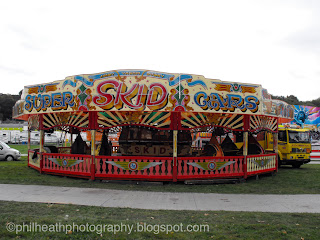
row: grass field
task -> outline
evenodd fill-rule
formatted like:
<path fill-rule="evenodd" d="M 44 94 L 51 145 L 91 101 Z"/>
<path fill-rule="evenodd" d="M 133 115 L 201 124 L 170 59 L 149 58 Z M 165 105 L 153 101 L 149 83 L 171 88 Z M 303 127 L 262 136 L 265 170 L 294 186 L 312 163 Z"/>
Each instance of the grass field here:
<path fill-rule="evenodd" d="M 178 239 L 319 239 L 320 225 L 320 214 L 305 214 L 240 212 L 186 211 L 159 211 L 94 207 L 56 204 L 0 202 L 0 238 L 7 239 L 97 239 L 105 238 L 106 239 L 165 239 L 169 238 Z M 78 226 L 79 232 L 75 229 L 72 233 L 66 228 L 60 227 L 60 232 L 39 232 L 39 228 L 37 233 L 31 232 L 9 232 L 6 228 L 6 223 L 14 223 L 16 226 L 25 224 L 30 226 L 32 222 L 38 225 L 54 225 L 58 224 L 63 225 Z M 188 225 L 196 225 L 193 232 L 181 232 L 177 226 L 181 226 L 184 231 Z M 121 230 L 121 223 L 124 227 L 125 224 L 132 226 L 132 231 L 129 235 L 129 228 L 122 228 L 123 232 L 119 232 L 115 234 L 111 231 Z M 88 224 L 89 232 L 81 232 L 87 229 L 83 227 Z M 198 228 L 202 224 L 202 233 Z M 103 232 L 103 225 L 106 225 L 105 232 Z M 163 225 L 162 232 L 160 226 Z M 29 230 L 25 226 L 25 231 Z"/>
<path fill-rule="evenodd" d="M 10 147 L 18 150 L 23 154 L 27 154 L 28 150 L 28 148 L 27 144 L 8 144 Z M 34 149 L 39 148 L 39 145 L 31 145 L 31 149 Z"/>
<path fill-rule="evenodd" d="M 44 185 L 74 187 L 103 188 L 114 189 L 152 191 L 185 192 L 221 193 L 276 194 L 320 194 L 320 165 L 315 165 L 307 164 L 298 169 L 290 167 L 284 167 L 280 168 L 276 176 L 266 175 L 260 176 L 258 181 L 255 177 L 247 179 L 245 183 L 227 184 L 193 185 L 186 185 L 183 183 L 166 183 L 162 185 L 154 184 L 147 184 L 142 182 L 139 184 L 127 182 L 123 184 L 110 182 L 91 181 L 83 179 L 64 177 L 51 175 L 41 174 L 35 170 L 27 167 L 26 157 L 22 157 L 22 161 L 5 162 L 7 161 L 0 161 L 0 183 L 15 184 L 28 184 L 35 185 L 35 184 Z"/>
<path fill-rule="evenodd" d="M 165 239 L 169 238 L 178 239 L 319 239 L 320 229 L 320 214 L 280 213 L 240 212 L 212 211 L 159 211 L 122 208 L 108 208 L 57 204 L 23 203 L 0 201 L 0 239 L 138 239 Z M 109 183 L 41 174 L 35 170 L 27 167 L 26 156 L 20 161 L 8 162 L 0 161 L 0 183 L 17 184 L 33 184 L 57 186 L 101 188 L 132 190 L 182 192 L 231 193 L 280 194 L 320 194 L 320 165 L 305 165 L 298 169 L 288 167 L 280 168 L 276 176 L 265 175 L 258 179 L 252 178 L 240 184 L 185 185 L 181 183 L 171 183 L 162 185 L 152 184 L 129 184 Z M 203 224 L 207 231 L 181 232 L 179 226 L 183 226 L 184 231 L 189 224 L 195 226 Z M 15 233 L 7 230 L 5 226 L 12 226 L 12 222 L 18 227 L 24 225 L 24 232 Z M 47 225 L 52 232 L 39 232 L 40 225 L 43 226 Z M 37 232 L 25 232 L 31 227 L 32 223 L 38 226 Z M 66 231 L 73 225 L 81 231 Z M 60 227 L 59 232 L 53 232 L 54 228 L 58 223 Z M 111 230 L 121 230 L 121 223 L 124 231 L 115 233 Z M 129 235 L 129 227 L 124 230 L 124 226 L 134 227 Z M 24 153 L 26 146 L 22 146 L 19 150 Z M 90 226 L 91 231 L 86 231 L 86 226 Z M 144 231 L 143 226 L 146 226 L 148 231 Z M 169 230 L 173 228 L 179 231 Z M 17 145 L 12 146 L 18 149 Z M 104 232 L 102 227 L 106 227 Z"/>

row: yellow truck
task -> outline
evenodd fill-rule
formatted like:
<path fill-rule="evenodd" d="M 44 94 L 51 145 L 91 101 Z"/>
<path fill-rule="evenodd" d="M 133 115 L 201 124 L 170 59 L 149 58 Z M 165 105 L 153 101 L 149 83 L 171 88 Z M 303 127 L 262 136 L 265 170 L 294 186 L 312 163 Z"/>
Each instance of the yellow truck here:
<path fill-rule="evenodd" d="M 279 125 L 278 130 L 278 157 L 279 155 L 278 162 L 279 166 L 282 165 L 291 165 L 295 168 L 299 168 L 303 164 L 310 162 L 311 140 L 310 133 L 308 129 L 299 128 L 298 126 L 292 126 L 288 125 L 288 126 Z M 269 132 L 266 136 L 265 147 L 266 151 L 273 149 L 273 135 Z"/>

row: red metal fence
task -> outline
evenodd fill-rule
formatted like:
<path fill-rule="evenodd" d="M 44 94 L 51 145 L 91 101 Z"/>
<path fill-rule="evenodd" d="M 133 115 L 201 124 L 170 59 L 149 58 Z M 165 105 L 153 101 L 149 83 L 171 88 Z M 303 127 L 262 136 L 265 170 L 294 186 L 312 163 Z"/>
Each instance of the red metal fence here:
<path fill-rule="evenodd" d="M 29 151 L 28 166 L 36 169 L 44 173 L 72 176 L 95 179 L 111 179 L 134 180 L 169 181 L 179 181 L 197 179 L 234 178 L 245 178 L 249 175 L 260 174 L 277 170 L 276 158 L 276 154 L 247 156 L 246 162 L 244 156 L 220 157 L 180 157 L 176 158 L 170 157 L 156 157 L 134 156 L 98 156 L 56 153 L 42 153 L 42 159 L 38 153 L 38 157 L 33 159 L 34 151 Z"/>
<path fill-rule="evenodd" d="M 249 155 L 247 158 L 247 174 L 250 175 L 255 175 L 263 173 L 277 170 L 277 154 L 266 154 L 264 155 Z"/>
<path fill-rule="evenodd" d="M 177 180 L 196 179 L 204 179 L 219 178 L 236 177 L 240 177 L 244 175 L 243 168 L 244 157 L 239 157 L 177 157 Z"/>
<path fill-rule="evenodd" d="M 95 157 L 96 161 L 96 168 L 95 177 L 103 179 L 135 179 L 158 180 L 172 180 L 172 157 L 150 157 L 124 156 L 99 156 Z"/>
<path fill-rule="evenodd" d="M 64 154 L 47 153 L 43 153 L 43 160 L 42 171 L 48 173 L 54 173 L 68 175 L 73 175 L 87 177 L 91 177 L 91 164 L 92 160 L 91 155 Z"/>

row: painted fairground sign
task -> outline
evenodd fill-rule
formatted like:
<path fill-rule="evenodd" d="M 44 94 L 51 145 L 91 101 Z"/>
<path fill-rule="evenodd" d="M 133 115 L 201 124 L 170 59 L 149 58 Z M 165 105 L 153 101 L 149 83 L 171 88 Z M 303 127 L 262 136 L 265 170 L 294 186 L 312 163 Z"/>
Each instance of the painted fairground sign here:
<path fill-rule="evenodd" d="M 108 110 L 129 111 L 166 111 L 205 112 L 259 114 L 264 114 L 261 101 L 262 89 L 260 85 L 231 82 L 224 82 L 214 79 L 207 79 L 200 75 L 180 74 L 171 74 L 153 71 L 135 70 L 125 70 L 121 71 L 113 71 L 95 74 L 78 75 L 69 77 L 63 80 L 50 83 L 25 87 L 24 92 L 24 102 L 15 108 L 16 115 L 25 114 L 46 113 L 60 111 L 104 111 Z"/>
<path fill-rule="evenodd" d="M 276 116 L 280 118 L 287 119 L 293 119 L 294 114 L 294 110 L 295 111 L 293 106 L 283 101 L 279 100 L 272 99 L 270 94 L 268 93 L 266 89 L 262 89 L 262 103 L 263 101 L 262 107 L 262 111 L 263 111 L 265 115 Z M 287 120 L 284 121 L 287 122 Z"/>
<path fill-rule="evenodd" d="M 305 106 L 299 105 L 294 105 L 294 120 L 290 123 L 295 124 L 296 124 L 302 127 L 308 127 L 316 129 L 320 127 L 320 107 Z"/>

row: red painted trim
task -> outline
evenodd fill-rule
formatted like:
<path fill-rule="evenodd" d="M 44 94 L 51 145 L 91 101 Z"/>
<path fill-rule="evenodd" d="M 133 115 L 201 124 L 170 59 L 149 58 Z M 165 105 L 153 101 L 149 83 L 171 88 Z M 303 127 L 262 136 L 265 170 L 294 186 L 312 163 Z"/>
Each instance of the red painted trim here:
<path fill-rule="evenodd" d="M 40 173 L 40 168 L 35 166 L 31 164 L 29 165 L 28 166 L 34 169 L 39 171 Z"/>
<path fill-rule="evenodd" d="M 232 178 L 238 178 L 243 176 L 243 173 L 236 173 L 234 174 L 218 174 L 212 175 L 208 174 L 204 175 L 194 175 L 182 176 L 178 176 L 178 180 L 198 180 L 209 179 L 207 180 L 215 179 Z"/>
<path fill-rule="evenodd" d="M 177 160 L 216 160 L 221 159 L 225 160 L 232 159 L 242 159 L 245 157 L 243 156 L 231 156 L 215 157 L 208 156 L 204 156 L 202 157 L 177 157 Z"/>
<path fill-rule="evenodd" d="M 173 182 L 177 182 L 177 176 L 178 178 L 177 174 L 178 176 L 177 171 L 178 173 L 177 168 L 178 163 L 177 161 L 177 157 L 173 157 L 173 168 L 172 170 Z"/>
<path fill-rule="evenodd" d="M 244 175 L 244 179 L 247 179 L 248 174 L 247 169 L 247 156 L 245 156 L 244 159 L 243 169 Z"/>
<path fill-rule="evenodd" d="M 96 174 L 96 179 L 105 180 L 134 180 L 159 181 L 172 181 L 172 176 L 164 176 L 160 178 L 159 176 L 152 176 L 138 175 L 134 176 L 122 175 L 112 175 L 100 174 Z"/>
<path fill-rule="evenodd" d="M 97 121 L 98 117 L 97 112 L 91 111 L 89 113 L 89 121 L 88 128 L 92 130 L 98 129 L 99 127 Z"/>
<path fill-rule="evenodd" d="M 91 180 L 95 180 L 95 168 L 96 170 L 95 165 L 95 156 L 92 156 L 91 159 L 91 164 L 90 168 L 91 174 Z"/>
<path fill-rule="evenodd" d="M 266 169 L 257 171 L 253 171 L 248 173 L 248 176 L 252 176 L 261 174 L 275 171 L 278 169 L 275 167 L 274 168 Z"/>
<path fill-rule="evenodd" d="M 42 174 L 43 166 L 43 153 L 40 152 L 39 154 L 40 168 L 40 174 Z"/>
<path fill-rule="evenodd" d="M 64 172 L 62 173 L 49 171 L 45 171 L 44 174 L 47 174 L 61 176 L 65 176 L 77 178 L 84 179 L 90 179 L 90 175 L 82 175 L 73 173 L 69 174 Z"/>
<path fill-rule="evenodd" d="M 243 115 L 243 120 L 244 126 L 243 127 L 243 131 L 249 131 L 250 129 L 250 115 Z"/>
<path fill-rule="evenodd" d="M 43 122 L 43 114 L 39 114 L 39 130 L 43 130 L 44 129 Z"/>
<path fill-rule="evenodd" d="M 170 128 L 172 130 L 179 130 L 183 129 L 181 127 L 181 112 L 172 112 L 170 116 L 171 121 Z M 188 130 L 190 130 L 189 128 Z"/>
<path fill-rule="evenodd" d="M 44 168 L 43 171 L 45 173 L 52 173 L 63 174 L 67 174 L 71 176 L 71 175 L 74 176 L 82 176 L 91 177 L 91 173 L 79 172 L 70 171 L 66 170 L 54 170 L 46 168 Z"/>

